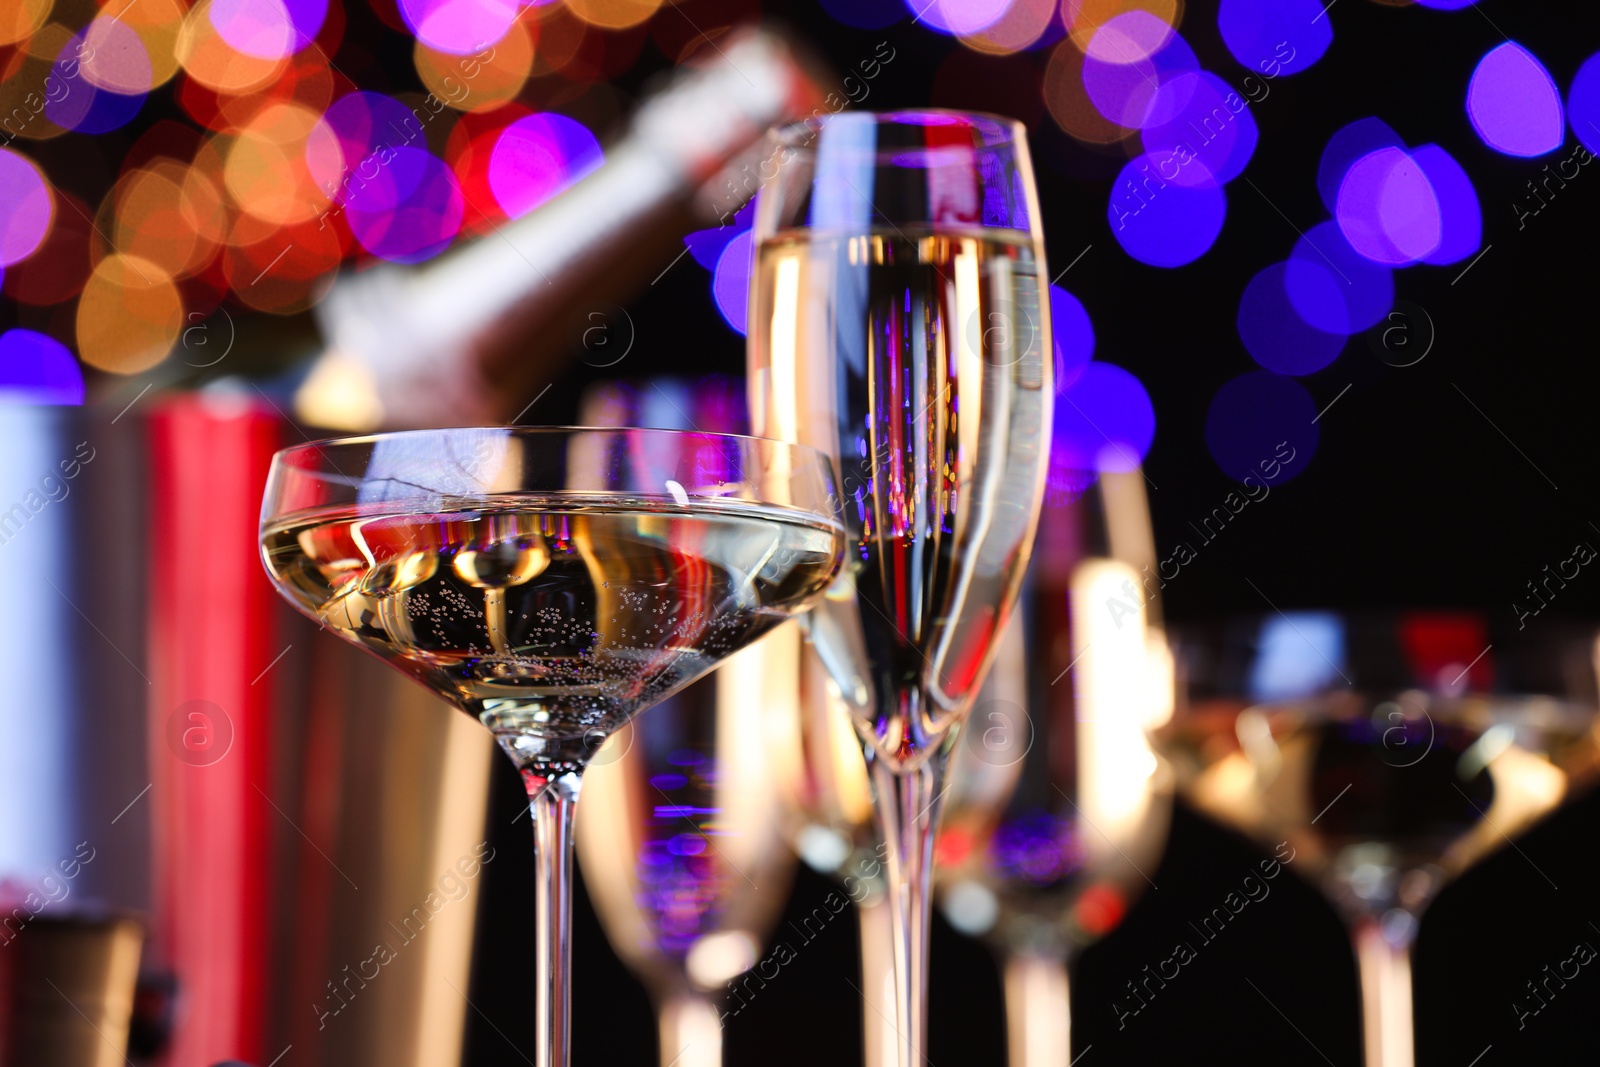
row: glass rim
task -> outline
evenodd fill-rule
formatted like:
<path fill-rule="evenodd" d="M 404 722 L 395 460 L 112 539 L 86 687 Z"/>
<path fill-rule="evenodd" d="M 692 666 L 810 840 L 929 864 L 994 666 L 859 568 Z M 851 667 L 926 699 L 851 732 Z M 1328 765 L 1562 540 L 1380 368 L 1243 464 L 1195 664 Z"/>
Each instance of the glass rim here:
<path fill-rule="evenodd" d="M 499 431 L 514 437 L 557 436 L 572 436 L 589 433 L 634 433 L 669 436 L 677 438 L 711 438 L 787 448 L 803 455 L 811 454 L 830 466 L 833 461 L 828 454 L 812 446 L 752 435 L 720 432 L 649 427 L 577 425 L 518 426 L 462 426 L 408 429 L 313 439 L 284 447 L 273 453 L 272 462 L 275 466 L 295 455 L 370 444 L 403 438 L 420 438 L 433 435 L 481 434 L 487 431 Z"/>
<path fill-rule="evenodd" d="M 814 153 L 816 148 L 813 142 L 823 126 L 842 116 L 869 116 L 876 125 L 920 126 L 925 124 L 905 120 L 900 116 L 925 115 L 987 120 L 1007 129 L 1011 137 L 1011 143 L 1024 143 L 1026 139 L 1026 126 L 1020 119 L 987 111 L 931 107 L 897 108 L 892 111 L 840 111 L 825 115 L 817 115 L 772 127 L 769 131 L 769 137 L 780 146 L 798 152 Z M 892 154 L 898 150 L 883 150 Z"/>

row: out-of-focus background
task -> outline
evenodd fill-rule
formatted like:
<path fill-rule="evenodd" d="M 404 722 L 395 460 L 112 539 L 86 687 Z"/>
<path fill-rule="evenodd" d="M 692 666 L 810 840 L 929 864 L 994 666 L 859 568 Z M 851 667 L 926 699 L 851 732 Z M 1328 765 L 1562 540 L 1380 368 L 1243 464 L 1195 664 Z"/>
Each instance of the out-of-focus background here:
<path fill-rule="evenodd" d="M 520 1063 L 532 1054 L 531 860 L 521 785 L 474 725 L 282 608 L 262 576 L 252 535 L 271 451 L 329 430 L 480 419 L 556 425 L 595 415 L 648 425 L 737 425 L 749 248 L 743 203 L 762 177 L 739 123 L 854 108 L 954 107 L 1015 115 L 1030 128 L 1049 252 L 1060 366 L 1071 371 L 1056 431 L 1066 444 L 1103 432 L 1144 453 L 1169 618 L 1312 606 L 1484 605 L 1524 621 L 1600 610 L 1600 577 L 1543 583 L 1579 544 L 1600 544 L 1595 468 L 1584 439 L 1593 418 L 1591 255 L 1600 219 L 1600 34 L 1583 4 L 1282 0 L 683 0 L 3 0 L 0 34 L 0 666 L 12 693 L 0 713 L 0 974 L 54 937 L 82 976 L 142 968 L 131 1042 L 172 1064 Z M 1255 849 L 1180 808 L 1155 887 L 1077 971 L 1073 1029 L 1084 1063 L 1358 1061 L 1355 969 L 1339 922 L 1314 891 L 1286 880 L 1125 1026 L 1110 1005 L 1255 863 Z M 1522 1028 L 1509 1004 L 1580 939 L 1600 939 L 1589 851 L 1600 809 L 1581 801 L 1447 890 L 1424 920 L 1416 961 L 1419 1063 L 1591 1063 L 1592 977 L 1580 977 Z M 860 1047 L 853 933 L 841 922 L 818 934 L 724 1029 L 730 1063 L 852 1062 Z M 656 1042 L 648 1002 L 581 900 L 575 924 L 577 1062 L 648 1062 Z M 931 1062 L 994 1063 L 1003 1056 L 998 977 L 988 950 L 939 925 L 933 952 Z M 1287 438 L 1296 456 L 1262 498 L 1226 505 L 1252 460 Z M 16 1001 L 47 1028 L 104 993 L 92 983 Z M 832 884 L 802 867 L 787 906 L 796 921 L 819 906 Z M 716 100 L 670 96 L 679 65 L 714 71 Z M 736 26 L 776 26 L 793 53 L 742 50 Z M 579 198 L 584 177 L 605 172 L 629 195 Z"/>

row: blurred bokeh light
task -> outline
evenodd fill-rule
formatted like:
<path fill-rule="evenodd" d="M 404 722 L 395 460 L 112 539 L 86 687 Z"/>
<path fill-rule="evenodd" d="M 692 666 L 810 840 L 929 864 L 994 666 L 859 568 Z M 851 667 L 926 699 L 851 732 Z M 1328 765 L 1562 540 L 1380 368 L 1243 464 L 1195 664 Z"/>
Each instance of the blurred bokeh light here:
<path fill-rule="evenodd" d="M 1508 40 L 1487 53 L 1474 70 L 1467 93 L 1467 113 L 1484 144 L 1504 154 L 1522 157 L 1539 156 L 1559 148 L 1564 136 L 1563 102 L 1552 78 L 1541 62 L 1522 46 Z"/>

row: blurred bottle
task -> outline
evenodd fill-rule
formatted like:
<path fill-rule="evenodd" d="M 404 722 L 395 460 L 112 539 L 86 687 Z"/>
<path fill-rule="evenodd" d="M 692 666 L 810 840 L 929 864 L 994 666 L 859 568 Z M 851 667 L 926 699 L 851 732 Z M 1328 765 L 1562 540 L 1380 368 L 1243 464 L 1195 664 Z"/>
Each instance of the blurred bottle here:
<path fill-rule="evenodd" d="M 306 423 L 346 430 L 506 423 L 515 418 L 540 385 L 551 380 L 553 359 L 580 346 L 594 314 L 604 314 L 668 265 L 684 232 L 728 219 L 754 193 L 763 137 L 769 126 L 810 113 L 823 99 L 816 80 L 790 44 L 768 31 L 747 29 L 724 38 L 640 107 L 626 136 L 608 150 L 603 165 L 538 209 L 420 269 L 383 266 L 342 278 L 318 310 L 328 347 L 296 395 L 296 411 Z"/>

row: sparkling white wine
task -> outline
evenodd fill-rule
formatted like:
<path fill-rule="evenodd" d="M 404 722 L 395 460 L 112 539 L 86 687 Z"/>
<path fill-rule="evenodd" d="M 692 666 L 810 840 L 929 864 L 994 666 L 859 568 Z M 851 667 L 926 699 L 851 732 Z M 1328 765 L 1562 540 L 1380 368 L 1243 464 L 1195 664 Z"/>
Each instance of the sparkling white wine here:
<path fill-rule="evenodd" d="M 696 501 L 693 509 L 655 500 L 597 496 L 578 504 L 573 498 L 506 495 L 437 514 L 361 514 L 350 509 L 295 517 L 263 532 L 263 549 L 269 572 L 296 604 L 320 622 L 384 658 L 491 727 L 515 759 L 546 766 L 586 761 L 600 741 L 638 711 L 692 680 L 806 604 L 833 576 L 840 547 L 839 529 L 802 512 L 733 501 Z"/>
<path fill-rule="evenodd" d="M 1010 603 L 1025 559 L 1047 456 L 1051 386 L 1050 337 L 1033 242 L 1024 232 L 1000 229 L 937 231 L 889 228 L 850 236 L 807 230 L 781 232 L 760 246 L 750 324 L 752 425 L 756 434 L 812 445 L 840 458 L 845 519 L 853 542 L 846 556 L 847 578 L 813 618 L 812 637 L 885 758 L 913 766 L 940 742 L 976 690 L 1002 622 L 996 608 Z M 856 663 L 871 663 L 871 678 L 856 675 Z"/>
<path fill-rule="evenodd" d="M 1224 702 L 1191 711 L 1158 733 L 1161 748 L 1179 768 L 1190 799 L 1212 816 L 1269 844 L 1287 839 L 1296 850 L 1296 866 L 1319 877 L 1336 901 L 1357 915 L 1394 907 L 1420 908 L 1439 886 L 1560 805 L 1578 787 L 1593 781 L 1597 764 L 1591 711 L 1547 698 L 1440 698 L 1413 691 L 1378 704 L 1348 691 L 1314 701 L 1247 708 Z"/>

